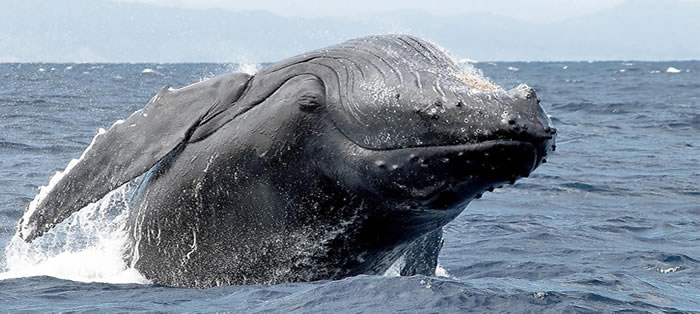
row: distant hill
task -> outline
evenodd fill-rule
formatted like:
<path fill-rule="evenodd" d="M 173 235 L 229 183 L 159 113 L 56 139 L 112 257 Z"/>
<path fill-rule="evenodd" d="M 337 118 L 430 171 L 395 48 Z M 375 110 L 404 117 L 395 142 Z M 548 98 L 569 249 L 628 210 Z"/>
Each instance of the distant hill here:
<path fill-rule="evenodd" d="M 355 18 L 287 18 L 264 12 L 239 12 L 167 8 L 142 4 L 88 0 L 45 1 L 35 0 L 4 0 L 0 12 L 0 61 L 81 62 L 247 62 L 276 61 L 308 50 L 333 44 L 350 38 L 380 33 L 406 33 L 418 35 L 442 45 L 458 57 L 479 60 L 647 60 L 700 59 L 700 6 L 697 2 L 630 0 L 616 7 L 584 17 L 549 23 L 529 23 L 505 17 L 486 14 L 473 14 L 449 17 L 402 11 Z"/>

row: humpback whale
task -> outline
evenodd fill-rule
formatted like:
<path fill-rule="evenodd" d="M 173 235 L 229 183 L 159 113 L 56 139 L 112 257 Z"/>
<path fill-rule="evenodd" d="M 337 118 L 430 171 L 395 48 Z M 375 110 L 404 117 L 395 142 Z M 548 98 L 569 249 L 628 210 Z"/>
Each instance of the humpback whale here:
<path fill-rule="evenodd" d="M 127 228 L 129 236 L 124 258 L 154 283 L 177 286 L 200 287 L 235 284 L 261 284 L 341 278 L 361 274 L 382 274 L 403 255 L 405 262 L 401 275 L 433 274 L 442 242 L 442 227 L 462 212 L 470 201 L 488 191 L 531 174 L 553 149 L 556 133 L 533 88 L 523 84 L 507 91 L 482 77 L 464 72 L 445 52 L 429 42 L 407 35 L 387 35 L 360 38 L 296 56 L 266 67 L 253 75 L 233 72 L 177 89 L 165 87 L 142 109 L 97 135 L 85 152 L 36 195 L 20 221 L 17 234 L 26 241 L 33 241 L 75 212 L 130 181 L 140 179 L 140 186 L 132 201 Z"/>

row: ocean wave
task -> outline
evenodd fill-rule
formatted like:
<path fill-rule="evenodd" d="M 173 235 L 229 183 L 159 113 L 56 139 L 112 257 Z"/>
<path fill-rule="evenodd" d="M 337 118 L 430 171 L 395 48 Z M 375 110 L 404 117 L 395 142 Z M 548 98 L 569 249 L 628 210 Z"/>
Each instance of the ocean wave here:
<path fill-rule="evenodd" d="M 374 312 L 380 309 L 396 312 L 438 312 L 447 313 L 470 312 L 509 312 L 516 309 L 520 312 L 554 313 L 571 312 L 602 312 L 679 311 L 675 308 L 653 305 L 646 295 L 640 294 L 624 298 L 601 292 L 584 292 L 543 290 L 491 289 L 449 279 L 419 276 L 398 277 L 358 276 L 336 281 L 290 284 L 262 287 L 223 287 L 211 289 L 178 289 L 155 286 L 130 284 L 124 285 L 74 282 L 45 277 L 24 278 L 0 281 L 0 285 L 10 301 L 0 307 L 10 311 L 66 311 L 75 310 L 78 303 L 80 311 L 182 311 L 186 312 L 213 309 L 220 311 L 245 312 L 291 313 L 368 312 Z M 35 298 L 49 299 L 53 302 L 26 302 Z"/>
<path fill-rule="evenodd" d="M 36 149 L 34 147 L 26 144 L 11 142 L 0 141 L 0 150 L 22 151 L 23 151 Z"/>
<path fill-rule="evenodd" d="M 571 268 L 564 264 L 559 264 L 535 262 L 515 262 L 493 261 L 481 262 L 467 266 L 450 269 L 450 274 L 455 277 L 462 279 L 497 278 L 514 278 L 530 280 L 539 280 L 563 277 L 577 273 Z"/>
<path fill-rule="evenodd" d="M 684 254 L 675 254 L 661 253 L 656 256 L 656 260 L 666 263 L 675 264 L 673 265 L 680 264 L 700 264 L 700 261 L 689 256 Z"/>
<path fill-rule="evenodd" d="M 630 102 L 621 102 L 605 103 L 583 102 L 555 103 L 551 105 L 552 110 L 573 112 L 578 111 L 582 111 L 590 113 L 607 114 L 627 114 L 631 112 L 638 112 L 640 109 L 645 108 L 653 107 L 656 105 L 644 103 L 636 101 Z"/>
<path fill-rule="evenodd" d="M 40 152 L 54 154 L 70 153 L 79 151 L 83 148 L 79 146 L 59 145 L 50 145 L 42 146 L 30 145 L 22 143 L 8 142 L 4 141 L 0 141 L 0 151 L 10 152 L 18 154 L 33 152 Z"/>
<path fill-rule="evenodd" d="M 140 72 L 143 74 L 151 74 L 160 76 L 164 76 L 163 75 L 161 72 L 154 70 L 151 68 L 145 68 Z"/>
<path fill-rule="evenodd" d="M 619 193 L 619 188 L 614 188 L 600 184 L 595 185 L 587 183 L 579 182 L 568 182 L 566 183 L 562 183 L 558 185 L 562 191 L 576 191 L 594 193 L 606 193 L 610 194 L 611 193 L 615 194 Z"/>
<path fill-rule="evenodd" d="M 668 67 L 665 72 L 668 73 L 680 73 L 683 71 L 679 69 L 674 67 Z"/>
<path fill-rule="evenodd" d="M 571 281 L 571 284 L 587 286 L 597 287 L 601 287 L 617 289 L 622 289 L 627 287 L 621 280 L 612 279 L 612 280 L 609 279 L 597 278 L 595 279 L 590 279 Z"/>
<path fill-rule="evenodd" d="M 645 232 L 655 229 L 651 226 L 640 226 L 618 225 L 600 225 L 598 226 L 591 226 L 591 229 L 602 232 L 610 232 L 614 233 L 627 232 Z"/>

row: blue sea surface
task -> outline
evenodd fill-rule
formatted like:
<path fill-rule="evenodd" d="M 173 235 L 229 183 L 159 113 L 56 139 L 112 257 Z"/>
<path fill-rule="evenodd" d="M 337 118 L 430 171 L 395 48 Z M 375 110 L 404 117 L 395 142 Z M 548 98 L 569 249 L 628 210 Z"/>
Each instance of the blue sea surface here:
<path fill-rule="evenodd" d="M 529 177 L 473 201 L 445 230 L 445 244 L 440 256 L 440 277 L 357 276 L 340 280 L 260 286 L 231 286 L 202 289 L 174 288 L 150 284 L 138 275 L 127 271 L 114 248 L 119 233 L 119 212 L 114 212 L 118 198 L 77 214 L 38 246 L 19 248 L 11 242 L 24 209 L 55 172 L 63 170 L 71 159 L 78 158 L 99 130 L 143 107 L 164 85 L 183 86 L 219 74 L 241 70 L 234 64 L 0 64 L 0 311 L 82 311 L 301 312 L 305 313 L 350 312 L 427 312 L 440 313 L 473 312 L 700 312 L 700 85 L 700 61 L 651 62 L 591 62 L 477 63 L 473 65 L 505 89 L 524 83 L 534 87 L 558 130 L 557 151 Z"/>

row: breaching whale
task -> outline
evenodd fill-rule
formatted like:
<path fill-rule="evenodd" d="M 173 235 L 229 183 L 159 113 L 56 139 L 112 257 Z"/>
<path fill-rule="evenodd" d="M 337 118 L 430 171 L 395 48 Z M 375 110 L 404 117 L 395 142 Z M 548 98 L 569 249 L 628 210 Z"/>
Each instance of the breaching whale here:
<path fill-rule="evenodd" d="M 96 137 L 84 153 L 35 197 L 20 222 L 17 234 L 26 241 L 32 241 L 77 211 L 137 177 L 141 185 L 133 199 L 127 228 L 130 239 L 124 255 L 141 273 L 156 283 L 179 286 L 202 287 L 229 284 L 260 284 L 340 278 L 360 274 L 381 274 L 403 255 L 405 260 L 401 274 L 433 274 L 441 244 L 442 228 L 484 192 L 530 174 L 553 149 L 556 133 L 534 90 L 524 84 L 507 91 L 481 77 L 465 73 L 449 56 L 432 44 L 412 36 L 390 35 L 361 38 L 293 57 L 267 67 L 252 75 L 237 73 L 223 75 L 178 89 L 165 87 L 143 108 Z"/>

